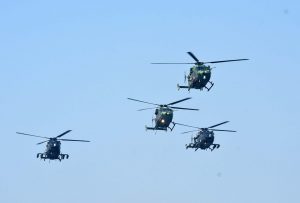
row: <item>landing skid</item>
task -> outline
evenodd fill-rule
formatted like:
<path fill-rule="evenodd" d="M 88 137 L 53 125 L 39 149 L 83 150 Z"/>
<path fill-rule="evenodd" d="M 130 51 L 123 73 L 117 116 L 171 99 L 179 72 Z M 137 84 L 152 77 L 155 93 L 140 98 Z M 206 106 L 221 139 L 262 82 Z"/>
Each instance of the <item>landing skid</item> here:
<path fill-rule="evenodd" d="M 166 128 L 156 127 L 146 127 L 148 126 L 144 127 L 147 129 L 145 130 L 156 130 L 167 131 L 167 126 Z"/>
<path fill-rule="evenodd" d="M 202 88 L 196 88 L 189 86 L 180 86 L 178 83 L 177 86 L 178 90 L 183 89 L 188 89 L 189 92 L 191 88 L 192 89 L 199 89 L 201 91 L 204 89 Z M 204 86 L 205 89 L 207 89 L 207 91 L 210 91 L 211 89 L 214 85 L 214 83 L 210 81 L 209 82 L 210 85 L 208 86 L 210 87 Z"/>
<path fill-rule="evenodd" d="M 59 156 L 59 160 L 66 159 L 64 158 L 69 159 L 69 155 L 67 154 L 60 154 Z"/>
<path fill-rule="evenodd" d="M 49 159 L 50 162 L 51 158 L 48 157 L 47 154 L 43 153 L 38 153 L 37 156 L 37 158 L 39 158 L 45 161 L 47 159 Z M 67 154 L 60 154 L 57 159 L 60 161 L 64 159 L 69 159 L 69 155 Z"/>
<path fill-rule="evenodd" d="M 190 145 L 186 145 L 186 149 L 190 148 L 194 148 L 196 152 L 199 148 L 200 147 L 194 147 Z"/>
<path fill-rule="evenodd" d="M 220 146 L 220 144 L 212 144 L 209 148 L 212 152 L 216 147 L 218 149 Z"/>
<path fill-rule="evenodd" d="M 208 148 L 204 149 L 207 150 L 208 149 L 212 151 L 219 148 L 220 146 L 220 144 L 214 144 L 210 145 Z M 195 148 L 195 152 L 196 151 L 201 148 L 198 147 L 194 147 L 196 146 L 189 144 L 188 146 L 186 143 L 186 149 L 191 148 Z"/>
<path fill-rule="evenodd" d="M 145 126 L 146 131 L 149 130 L 154 130 L 157 131 L 155 130 L 167 131 L 169 129 L 172 131 L 174 128 L 176 124 L 177 123 L 171 122 L 173 125 L 172 127 L 151 127 Z"/>
<path fill-rule="evenodd" d="M 197 149 L 199 148 L 195 147 L 191 144 L 186 144 L 185 147 L 186 145 L 186 149 L 191 148 L 195 148 L 195 151 L 199 150 Z"/>
<path fill-rule="evenodd" d="M 181 88 L 184 89 L 188 89 L 189 92 L 191 88 L 188 86 L 181 86 L 178 84 L 177 83 L 178 92 Z"/>
<path fill-rule="evenodd" d="M 214 85 L 214 83 L 210 81 L 209 80 L 210 86 L 211 87 L 206 87 L 206 86 L 204 87 L 208 90 L 206 91 L 210 91 L 210 90 Z"/>

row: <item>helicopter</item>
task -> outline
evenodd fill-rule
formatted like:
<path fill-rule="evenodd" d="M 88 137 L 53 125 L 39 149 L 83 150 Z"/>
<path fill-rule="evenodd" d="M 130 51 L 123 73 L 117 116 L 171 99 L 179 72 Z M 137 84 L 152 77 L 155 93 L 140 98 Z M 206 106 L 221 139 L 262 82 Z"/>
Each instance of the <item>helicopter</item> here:
<path fill-rule="evenodd" d="M 203 62 L 199 61 L 197 57 L 191 52 L 187 52 L 187 54 L 195 60 L 195 62 L 189 63 L 151 63 L 154 64 L 193 64 L 195 65 L 190 68 L 190 71 L 188 75 L 185 74 L 184 81 L 188 80 L 188 85 L 182 85 L 176 84 L 179 91 L 181 88 L 190 90 L 191 89 L 197 89 L 202 90 L 205 88 L 208 92 L 214 86 L 214 82 L 210 81 L 211 75 L 211 70 L 214 69 L 210 66 L 204 64 L 211 64 L 227 62 L 241 61 L 246 60 L 250 60 L 248 59 L 244 59 L 224 60 L 219 61 Z"/>
<path fill-rule="evenodd" d="M 70 158 L 68 154 L 62 154 L 60 150 L 61 148 L 61 142 L 59 141 L 72 141 L 85 142 L 89 142 L 91 141 L 83 140 L 64 139 L 59 138 L 70 132 L 72 131 L 70 130 L 68 130 L 55 137 L 49 138 L 51 137 L 46 137 L 29 134 L 20 132 L 15 132 L 18 134 L 26 135 L 29 136 L 43 138 L 48 140 L 37 143 L 37 145 L 43 144 L 43 143 L 47 142 L 46 149 L 44 153 L 39 153 L 37 154 L 37 158 L 43 159 L 45 161 L 46 159 L 53 160 L 57 160 L 57 158 L 60 162 L 61 160 L 66 158 L 66 159 Z"/>
<path fill-rule="evenodd" d="M 127 98 L 127 99 L 138 102 L 149 104 L 157 106 L 158 107 L 146 108 L 137 110 L 140 111 L 151 109 L 155 109 L 155 118 L 151 120 L 153 121 L 151 122 L 155 121 L 155 127 L 147 127 L 146 125 L 146 130 L 162 130 L 167 131 L 167 129 L 173 130 L 175 126 L 175 123 L 171 120 L 173 120 L 173 109 L 186 110 L 191 110 L 198 111 L 199 109 L 188 108 L 178 107 L 172 106 L 174 105 L 181 102 L 191 99 L 191 97 L 190 97 L 183 99 L 173 102 L 166 104 L 157 104 L 139 100 L 130 98 Z M 172 122 L 172 127 L 170 127 L 170 125 Z"/>
<path fill-rule="evenodd" d="M 216 127 L 224 124 L 229 122 L 230 121 L 226 121 L 209 127 L 203 128 L 196 127 L 178 123 L 175 124 L 185 126 L 187 127 L 196 128 L 197 130 L 188 131 L 181 133 L 184 134 L 193 132 L 198 131 L 198 133 L 193 137 L 192 135 L 191 139 L 191 143 L 190 144 L 186 144 L 186 149 L 190 148 L 194 148 L 196 152 L 199 149 L 205 150 L 209 149 L 212 151 L 216 148 L 218 149 L 220 146 L 220 144 L 214 144 L 214 131 L 233 132 L 237 132 L 232 130 L 227 130 L 213 129 Z"/>

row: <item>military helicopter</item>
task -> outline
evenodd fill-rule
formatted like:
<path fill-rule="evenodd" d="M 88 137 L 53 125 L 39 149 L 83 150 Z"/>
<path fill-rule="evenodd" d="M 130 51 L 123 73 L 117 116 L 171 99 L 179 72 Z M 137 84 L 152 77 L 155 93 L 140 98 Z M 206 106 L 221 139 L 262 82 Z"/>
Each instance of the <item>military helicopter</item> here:
<path fill-rule="evenodd" d="M 170 104 L 157 104 L 139 100 L 130 98 L 126 98 L 130 100 L 139 102 L 154 105 L 158 107 L 146 108 L 137 110 L 140 111 L 151 109 L 155 109 L 155 118 L 151 120 L 154 121 L 155 121 L 155 127 L 147 127 L 146 125 L 146 130 L 162 130 L 167 131 L 168 128 L 172 131 L 175 126 L 175 123 L 171 121 L 173 120 L 173 109 L 188 110 L 193 110 L 198 111 L 199 109 L 186 108 L 180 107 L 176 107 L 172 105 L 191 99 L 190 97 L 184 99 L 169 103 Z M 170 126 L 171 122 L 173 125 L 171 128 Z"/>
<path fill-rule="evenodd" d="M 196 152 L 199 149 L 205 150 L 209 149 L 212 151 L 216 148 L 218 149 L 220 146 L 220 144 L 214 144 L 214 131 L 233 132 L 237 132 L 232 130 L 227 130 L 213 129 L 216 127 L 224 124 L 229 122 L 230 121 L 226 121 L 209 127 L 203 128 L 196 127 L 183 124 L 175 123 L 178 125 L 186 126 L 187 127 L 195 128 L 198 130 L 194 130 L 181 133 L 184 134 L 189 133 L 197 131 L 199 132 L 193 137 L 191 137 L 191 143 L 186 145 L 186 149 L 190 148 L 194 148 Z"/>
<path fill-rule="evenodd" d="M 154 64 L 194 64 L 194 66 L 190 68 L 190 71 L 187 77 L 185 74 L 185 83 L 187 78 L 188 82 L 188 86 L 182 86 L 178 84 L 177 85 L 179 91 L 181 87 L 182 88 L 188 89 L 189 92 L 190 90 L 191 89 L 198 89 L 203 90 L 203 88 L 207 89 L 207 91 L 211 91 L 210 90 L 214 85 L 214 84 L 211 80 L 210 82 L 212 66 L 211 68 L 209 65 L 204 65 L 206 64 L 211 64 L 227 62 L 241 61 L 246 60 L 250 60 L 248 59 L 243 59 L 225 60 L 219 61 L 203 62 L 199 61 L 197 57 L 191 52 L 186 52 L 196 61 L 193 63 L 151 63 Z M 208 84 L 209 82 L 209 87 L 207 86 Z"/>
<path fill-rule="evenodd" d="M 91 141 L 83 140 L 64 139 L 59 138 L 70 132 L 72 131 L 70 130 L 68 130 L 57 136 L 52 138 L 48 137 L 37 136 L 35 135 L 25 133 L 17 132 L 17 134 L 20 134 L 29 136 L 43 138 L 48 140 L 37 143 L 37 145 L 43 144 L 43 143 L 47 142 L 46 149 L 44 153 L 39 153 L 37 154 L 37 158 L 40 158 L 44 160 L 44 161 L 47 159 L 51 160 L 55 160 L 57 159 L 60 161 L 65 158 L 68 159 L 70 155 L 66 154 L 61 154 L 60 147 L 61 149 L 61 142 L 59 141 L 72 141 L 85 142 L 89 142 Z"/>

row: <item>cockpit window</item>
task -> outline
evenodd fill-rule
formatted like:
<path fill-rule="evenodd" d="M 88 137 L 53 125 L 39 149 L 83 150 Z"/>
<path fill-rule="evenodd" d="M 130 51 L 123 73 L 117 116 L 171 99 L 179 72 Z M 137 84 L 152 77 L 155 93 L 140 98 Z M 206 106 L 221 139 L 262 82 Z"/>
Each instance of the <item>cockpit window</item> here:
<path fill-rule="evenodd" d="M 168 108 L 163 108 L 163 110 L 162 114 L 166 115 L 167 114 L 171 114 L 172 112 L 172 110 Z"/>

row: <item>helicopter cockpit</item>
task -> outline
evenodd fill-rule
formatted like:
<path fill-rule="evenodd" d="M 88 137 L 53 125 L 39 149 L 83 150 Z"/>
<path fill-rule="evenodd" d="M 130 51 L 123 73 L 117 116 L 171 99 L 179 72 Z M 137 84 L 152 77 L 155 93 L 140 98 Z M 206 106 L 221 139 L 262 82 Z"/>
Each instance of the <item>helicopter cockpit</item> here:
<path fill-rule="evenodd" d="M 48 143 L 48 147 L 55 148 L 60 148 L 61 143 L 58 141 L 51 141 Z"/>
<path fill-rule="evenodd" d="M 168 115 L 172 114 L 173 111 L 171 111 L 173 110 L 167 107 L 163 107 L 162 110 L 161 114 L 164 115 Z"/>

